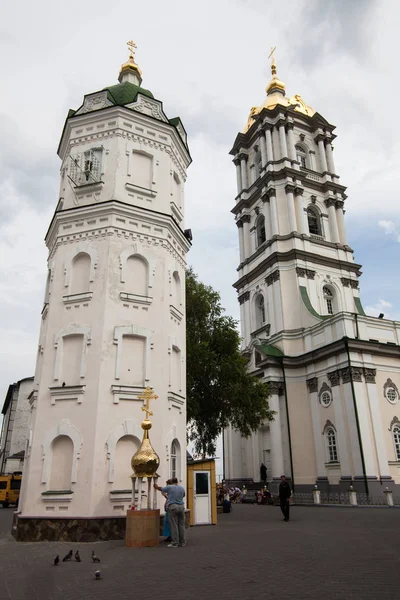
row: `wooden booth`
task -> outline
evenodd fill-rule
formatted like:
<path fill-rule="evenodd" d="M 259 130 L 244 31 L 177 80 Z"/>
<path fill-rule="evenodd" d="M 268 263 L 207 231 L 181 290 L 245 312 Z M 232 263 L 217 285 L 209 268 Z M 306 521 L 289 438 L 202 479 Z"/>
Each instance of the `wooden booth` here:
<path fill-rule="evenodd" d="M 215 469 L 215 459 L 203 459 L 199 460 L 187 460 L 187 505 L 190 512 L 190 525 L 206 525 L 217 524 L 216 478 Z"/>

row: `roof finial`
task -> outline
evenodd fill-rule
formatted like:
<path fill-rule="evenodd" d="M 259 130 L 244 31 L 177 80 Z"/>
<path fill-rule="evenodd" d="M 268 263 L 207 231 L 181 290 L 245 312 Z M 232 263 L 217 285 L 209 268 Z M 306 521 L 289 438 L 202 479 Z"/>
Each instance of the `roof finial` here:
<path fill-rule="evenodd" d="M 271 51 L 268 57 L 269 58 L 271 58 L 271 71 L 272 75 L 276 75 L 276 67 L 275 58 L 274 54 L 276 49 L 276 45 L 275 47 L 271 48 Z"/>
<path fill-rule="evenodd" d="M 134 58 L 137 47 L 136 43 L 132 39 L 126 43 L 129 49 L 129 56 L 128 61 L 123 64 L 120 71 L 119 78 L 120 84 L 127 81 L 140 86 L 142 80 L 141 75 L 141 71 L 139 67 L 136 63 Z"/>
<path fill-rule="evenodd" d="M 285 84 L 279 80 L 276 74 L 277 72 L 275 58 L 275 53 L 276 47 L 272 47 L 268 58 L 271 58 L 271 68 L 272 78 L 266 88 L 267 95 L 275 93 L 279 93 L 285 95 Z"/>

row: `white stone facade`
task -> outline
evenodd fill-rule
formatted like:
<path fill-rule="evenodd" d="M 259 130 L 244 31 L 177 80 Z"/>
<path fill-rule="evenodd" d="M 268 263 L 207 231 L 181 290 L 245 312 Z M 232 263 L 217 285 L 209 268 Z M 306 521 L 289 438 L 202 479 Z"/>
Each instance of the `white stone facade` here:
<path fill-rule="evenodd" d="M 122 516 L 131 503 L 130 461 L 142 438 L 140 424 L 144 417 L 138 396 L 146 386 L 151 386 L 159 397 L 151 407 L 154 412 L 151 441 L 161 460 L 159 472 L 162 481 L 175 474 L 186 484 L 186 452 L 185 257 L 190 245 L 184 234 L 184 185 L 190 158 L 183 130 L 169 123 L 158 101 L 141 94 L 139 90 L 135 103 L 141 106 L 139 111 L 130 104 L 120 106 L 109 101 L 107 91 L 86 96 L 83 106 L 66 121 L 59 148 L 61 167 L 60 199 L 46 237 L 49 270 L 39 343 L 30 429 L 20 503 L 21 517 L 93 517 Z M 171 445 L 176 449 L 175 472 L 171 473 Z"/>
<path fill-rule="evenodd" d="M 10 385 L 5 400 L 2 411 L 3 419 L 0 440 L 0 474 L 9 474 L 23 469 L 27 432 L 29 428 L 30 414 L 30 398 L 33 388 L 33 377 L 29 377 Z"/>
<path fill-rule="evenodd" d="M 400 485 L 400 409 L 398 404 L 400 384 L 400 323 L 365 316 L 360 300 L 358 280 L 362 267 L 354 262 L 352 249 L 348 246 L 343 209 L 346 195 L 335 169 L 332 148 L 334 127 L 312 109 L 301 111 L 290 106 L 284 93 L 273 90 L 264 107 L 254 114 L 246 132 L 237 136 L 232 152 L 237 173 L 238 193 L 233 211 L 238 225 L 240 254 L 239 277 L 235 284 L 240 302 L 243 349 L 249 359 L 249 369 L 270 385 L 270 407 L 276 412 L 275 421 L 266 424 L 247 441 L 231 429 L 225 432 L 225 478 L 260 480 L 260 463 L 266 463 L 269 481 L 277 481 L 282 473 L 291 476 L 298 490 L 312 488 L 316 482 L 330 490 L 348 487 L 350 479 L 368 493 L 376 493 L 388 486 Z"/>

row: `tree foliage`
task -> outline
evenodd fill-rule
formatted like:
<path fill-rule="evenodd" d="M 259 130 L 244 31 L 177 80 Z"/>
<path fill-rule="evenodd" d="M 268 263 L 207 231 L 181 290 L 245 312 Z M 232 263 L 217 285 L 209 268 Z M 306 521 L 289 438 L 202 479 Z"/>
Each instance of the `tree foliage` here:
<path fill-rule="evenodd" d="M 187 352 L 187 414 L 189 430 L 189 439 L 194 442 L 196 453 L 211 455 L 215 453 L 217 436 L 229 425 L 246 437 L 259 428 L 264 420 L 273 420 L 274 413 L 270 411 L 268 401 L 268 386 L 247 372 L 247 359 L 240 353 L 240 338 L 236 322 L 232 317 L 226 316 L 220 302 L 219 293 L 199 281 L 193 270 L 189 269 L 186 275 Z"/>

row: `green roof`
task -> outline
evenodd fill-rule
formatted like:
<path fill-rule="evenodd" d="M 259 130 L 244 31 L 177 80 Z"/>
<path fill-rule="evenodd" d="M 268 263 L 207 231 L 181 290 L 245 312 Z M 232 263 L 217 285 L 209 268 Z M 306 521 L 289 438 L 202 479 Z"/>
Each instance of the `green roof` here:
<path fill-rule="evenodd" d="M 312 305 L 311 301 L 308 294 L 307 288 L 303 286 L 299 286 L 302 299 L 304 304 L 309 312 L 315 317 L 319 319 L 325 320 L 331 318 L 332 315 L 321 315 L 316 311 Z"/>
<path fill-rule="evenodd" d="M 361 316 L 366 316 L 366 312 L 365 314 L 361 301 L 362 300 L 358 297 L 354 297 L 355 304 L 358 314 L 363 315 Z"/>
<path fill-rule="evenodd" d="M 275 347 L 277 346 L 260 344 L 257 348 L 260 348 L 264 354 L 268 356 L 278 357 L 282 357 L 285 355 L 284 354 L 279 348 Z"/>
<path fill-rule="evenodd" d="M 140 93 L 151 98 L 155 96 L 148 90 L 136 85 L 129 82 L 125 82 L 104 88 L 103 89 L 108 91 L 108 96 L 110 101 L 117 105 L 122 106 L 134 102 L 139 92 Z"/>

